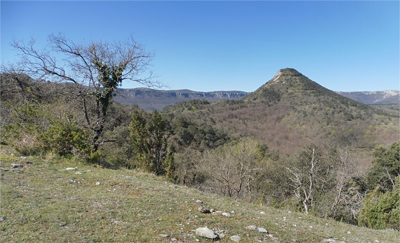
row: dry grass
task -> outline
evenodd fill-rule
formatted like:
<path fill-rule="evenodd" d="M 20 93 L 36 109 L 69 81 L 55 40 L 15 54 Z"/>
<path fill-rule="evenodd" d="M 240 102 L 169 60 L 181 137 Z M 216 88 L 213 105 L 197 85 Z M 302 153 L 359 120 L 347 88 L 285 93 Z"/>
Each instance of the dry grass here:
<path fill-rule="evenodd" d="M 11 152 L 1 148 L 1 199 L 0 218 L 5 217 L 0 222 L 0 242 L 164 242 L 169 242 L 174 238 L 181 242 L 210 241 L 195 235 L 194 229 L 205 226 L 227 235 L 219 240 L 223 242 L 230 242 L 229 237 L 233 235 L 239 235 L 243 242 L 321 242 L 325 239 L 332 238 L 349 242 L 399 242 L 399 232 L 388 230 L 377 231 L 297 213 L 274 209 L 202 192 L 194 189 L 175 185 L 166 181 L 160 177 L 138 171 L 122 169 L 116 170 L 101 168 L 74 161 L 51 158 L 45 160 L 30 157 L 26 158 L 11 156 Z M 206 208 L 229 212 L 234 211 L 229 218 L 219 215 L 198 213 L 196 199 L 203 201 Z M 273 237 L 244 228 L 249 225 L 255 225 L 266 228 Z M 11 163 L 22 163 L 25 167 L 18 169 L 11 169 Z M 158 237 L 160 233 L 168 234 L 169 238 Z M 78 167 L 74 170 L 64 170 L 68 167 Z M 25 164 L 29 160 L 33 164 Z M 260 214 L 261 210 L 267 214 Z"/>

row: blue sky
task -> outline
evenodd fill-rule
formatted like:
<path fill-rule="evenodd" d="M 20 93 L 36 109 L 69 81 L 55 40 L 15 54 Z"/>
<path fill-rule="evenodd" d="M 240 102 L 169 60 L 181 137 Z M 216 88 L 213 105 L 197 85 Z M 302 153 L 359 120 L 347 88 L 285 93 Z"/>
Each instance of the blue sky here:
<path fill-rule="evenodd" d="M 399 90 L 399 1 L 377 2 L 311 1 L 281 2 L 267 1 L 245 2 L 238 1 L 230 2 L 175 2 L 147 2 L 125 1 L 118 2 L 98 1 L 72 1 L 68 2 L 50 1 L 33 2 L 9 1 L 1 1 L 1 62 L 16 62 L 16 54 L 9 44 L 14 39 L 28 39 L 32 36 L 37 40 L 37 47 L 45 46 L 48 34 L 61 32 L 78 44 L 84 39 L 103 40 L 123 40 L 132 34 L 138 42 L 144 44 L 147 50 L 155 53 L 152 70 L 159 76 L 158 80 L 168 86 L 166 89 L 189 89 L 197 91 L 238 90 L 252 92 L 271 79 L 279 69 L 290 67 L 295 69 L 327 88 L 336 91 L 362 91 Z M 131 88 L 141 86 L 134 83 L 125 83 L 122 88 Z"/>

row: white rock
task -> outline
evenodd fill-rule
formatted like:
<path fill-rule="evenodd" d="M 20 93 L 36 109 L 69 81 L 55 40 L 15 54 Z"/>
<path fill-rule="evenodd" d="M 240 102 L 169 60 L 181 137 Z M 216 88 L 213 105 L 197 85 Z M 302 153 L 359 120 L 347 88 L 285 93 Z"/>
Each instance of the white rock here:
<path fill-rule="evenodd" d="M 259 213 L 265 215 L 266 214 L 263 210 L 262 212 Z"/>
<path fill-rule="evenodd" d="M 96 185 L 100 185 L 100 182 L 96 182 Z"/>
<path fill-rule="evenodd" d="M 234 235 L 230 237 L 230 241 L 231 240 L 235 242 L 239 242 L 241 239 L 241 237 L 237 235 Z"/>
<path fill-rule="evenodd" d="M 255 230 L 259 229 L 258 228 L 258 227 L 254 225 L 249 225 L 251 226 L 247 226 L 246 229 Z"/>
<path fill-rule="evenodd" d="M 75 170 L 77 168 L 68 167 L 70 168 L 68 168 L 64 169 L 68 171 L 71 170 Z"/>
<path fill-rule="evenodd" d="M 213 213 L 216 211 L 214 209 L 210 209 L 210 212 Z"/>
<path fill-rule="evenodd" d="M 206 227 L 201 227 L 196 229 L 196 234 L 200 236 L 212 239 L 214 239 L 218 238 L 218 235 L 214 233 L 215 232 L 210 229 Z"/>
<path fill-rule="evenodd" d="M 230 217 L 232 215 L 230 213 L 224 212 L 221 214 L 226 217 Z"/>
<path fill-rule="evenodd" d="M 258 231 L 262 233 L 267 233 L 268 235 L 268 231 L 264 228 L 258 228 Z"/>
<path fill-rule="evenodd" d="M 166 234 L 159 234 L 159 237 L 166 238 L 170 237 Z"/>
<path fill-rule="evenodd" d="M 77 172 L 74 174 L 81 175 L 82 175 L 82 172 Z"/>
<path fill-rule="evenodd" d="M 201 203 L 199 204 L 204 203 L 200 200 L 196 200 L 196 203 Z"/>

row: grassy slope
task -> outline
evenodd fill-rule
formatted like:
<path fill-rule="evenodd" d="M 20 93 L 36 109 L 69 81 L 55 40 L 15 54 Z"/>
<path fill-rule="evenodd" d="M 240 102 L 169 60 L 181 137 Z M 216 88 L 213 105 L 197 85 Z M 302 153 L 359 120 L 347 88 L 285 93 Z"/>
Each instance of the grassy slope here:
<path fill-rule="evenodd" d="M 170 242 L 173 237 L 181 242 L 210 241 L 195 235 L 195 228 L 207 226 L 218 233 L 223 232 L 226 236 L 220 242 L 230 242 L 229 237 L 237 234 L 242 237 L 242 242 L 253 242 L 260 240 L 267 242 L 320 242 L 328 238 L 332 238 L 349 242 L 399 242 L 400 237 L 399 233 L 391 230 L 372 230 L 314 217 L 298 213 L 274 209 L 201 192 L 194 189 L 174 185 L 159 177 L 133 170 L 120 169 L 114 170 L 94 167 L 79 162 L 46 160 L 35 158 L 26 158 L 14 157 L 1 148 L 1 182 L 0 186 L 1 198 L 0 217 L 6 217 L 0 223 L 0 242 L 48 242 L 52 241 L 75 242 L 90 242 L 94 241 L 109 242 Z M 228 212 L 235 211 L 230 218 L 219 215 L 198 213 L 196 199 L 202 200 L 205 207 Z M 266 228 L 273 237 L 244 228 L 250 225 L 255 225 Z M 24 168 L 5 171 L 11 167 L 11 163 L 24 163 Z M 168 234 L 171 238 L 159 238 L 160 233 Z M 76 171 L 65 171 L 66 167 L 77 167 Z M 34 164 L 25 164 L 31 160 Z M 259 213 L 265 211 L 265 215 Z"/>

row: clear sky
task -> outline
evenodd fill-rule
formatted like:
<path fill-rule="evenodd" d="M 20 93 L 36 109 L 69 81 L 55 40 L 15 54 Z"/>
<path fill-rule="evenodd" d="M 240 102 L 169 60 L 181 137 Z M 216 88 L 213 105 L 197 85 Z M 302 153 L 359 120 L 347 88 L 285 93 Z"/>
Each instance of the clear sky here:
<path fill-rule="evenodd" d="M 45 45 L 48 34 L 62 32 L 69 38 L 78 43 L 84 39 L 105 40 L 124 40 L 132 33 L 138 42 L 144 44 L 147 50 L 155 53 L 152 70 L 159 76 L 158 80 L 170 87 L 165 89 L 189 89 L 197 91 L 236 90 L 252 92 L 271 79 L 279 69 L 290 67 L 295 69 L 327 88 L 336 91 L 362 91 L 399 90 L 399 1 L 380 2 L 310 1 L 281 2 L 269 1 L 246 2 L 242 1 L 173 2 L 99 1 L 43 1 L 37 2 L 1 1 L 1 62 L 16 62 L 15 51 L 9 46 L 12 39 L 22 39 L 29 40 L 31 36 L 36 39 L 38 48 Z M 139 87 L 133 83 L 125 83 L 122 88 Z"/>

